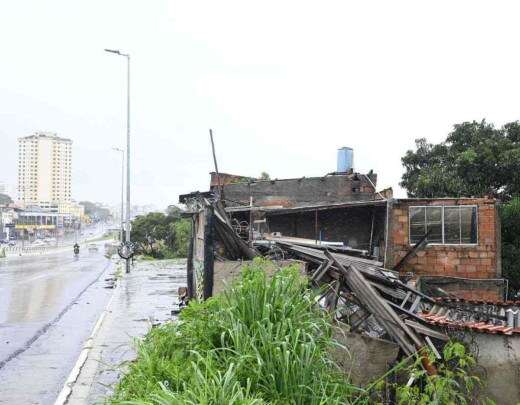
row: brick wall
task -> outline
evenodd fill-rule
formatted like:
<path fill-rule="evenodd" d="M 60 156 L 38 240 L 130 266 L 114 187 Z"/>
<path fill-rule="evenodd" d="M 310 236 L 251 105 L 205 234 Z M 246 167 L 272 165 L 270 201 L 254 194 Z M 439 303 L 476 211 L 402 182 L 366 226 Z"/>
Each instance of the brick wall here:
<path fill-rule="evenodd" d="M 501 276 L 500 265 L 500 227 L 495 200 L 489 199 L 442 199 L 438 200 L 427 199 L 423 200 L 395 200 L 391 210 L 390 218 L 389 252 L 387 265 L 392 266 L 402 258 L 411 247 L 409 239 L 409 206 L 429 206 L 478 205 L 478 245 L 429 245 L 424 249 L 417 252 L 417 256 L 410 259 L 408 263 L 404 266 L 403 271 L 411 271 L 418 275 L 452 276 L 470 278 L 497 278 Z"/>
<path fill-rule="evenodd" d="M 224 184 L 224 193 L 229 205 L 236 205 L 233 201 L 248 205 L 252 196 L 254 206 L 275 206 L 290 207 L 307 205 L 353 201 L 370 201 L 376 198 L 375 190 L 371 183 L 376 183 L 378 177 L 373 173 L 368 181 L 368 175 L 355 173 L 350 174 L 316 177 L 260 181 L 228 182 Z M 216 179 L 216 174 L 212 180 L 212 190 Z M 226 177 L 226 181 L 230 180 Z"/>
<path fill-rule="evenodd" d="M 507 286 L 506 280 L 495 280 L 490 279 L 486 280 L 478 279 L 473 280 L 448 277 L 443 277 L 421 276 L 417 284 L 421 291 L 430 296 L 435 297 L 445 297 L 444 291 L 451 295 L 468 300 L 499 301 L 504 299 Z"/>

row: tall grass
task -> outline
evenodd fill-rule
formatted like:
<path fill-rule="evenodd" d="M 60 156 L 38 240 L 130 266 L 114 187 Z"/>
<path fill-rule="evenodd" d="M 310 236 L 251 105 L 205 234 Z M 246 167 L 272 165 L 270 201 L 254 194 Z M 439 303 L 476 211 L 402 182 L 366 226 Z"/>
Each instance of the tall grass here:
<path fill-rule="evenodd" d="M 347 404 L 350 398 L 358 389 L 348 384 L 328 358 L 328 348 L 332 345 L 330 319 L 315 307 L 313 294 L 306 288 L 306 280 L 299 275 L 297 267 L 286 267 L 268 279 L 263 269 L 265 262 L 256 260 L 243 270 L 241 277 L 225 294 L 202 303 L 192 303 L 181 313 L 180 322 L 164 325 L 151 331 L 138 347 L 138 358 L 118 385 L 110 402 L 116 404 L 235 404 L 239 405 L 266 404 Z"/>

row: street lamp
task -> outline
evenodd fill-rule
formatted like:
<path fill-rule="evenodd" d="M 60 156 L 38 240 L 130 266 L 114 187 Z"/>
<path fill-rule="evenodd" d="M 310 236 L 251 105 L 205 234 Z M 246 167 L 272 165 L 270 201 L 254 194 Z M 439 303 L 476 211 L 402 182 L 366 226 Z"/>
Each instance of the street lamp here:
<path fill-rule="evenodd" d="M 125 154 L 123 149 L 118 148 L 114 147 L 113 150 L 121 153 L 121 199 L 120 220 L 121 224 L 120 225 L 120 240 L 122 244 L 123 242 L 124 222 L 124 160 Z"/>
<path fill-rule="evenodd" d="M 118 50 L 109 49 L 105 49 L 106 52 L 112 53 L 121 56 L 126 57 L 127 61 L 127 137 L 126 160 L 127 175 L 126 182 L 126 219 L 125 221 L 126 227 L 125 239 L 129 244 L 130 240 L 130 55 L 122 52 Z M 130 259 L 126 259 L 126 273 L 130 273 Z"/>

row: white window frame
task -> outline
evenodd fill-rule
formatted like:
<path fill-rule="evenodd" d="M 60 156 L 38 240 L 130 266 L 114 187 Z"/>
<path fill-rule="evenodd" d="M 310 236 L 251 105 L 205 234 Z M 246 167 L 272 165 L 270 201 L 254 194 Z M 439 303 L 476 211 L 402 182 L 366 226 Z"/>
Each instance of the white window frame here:
<path fill-rule="evenodd" d="M 478 205 L 416 205 L 408 207 L 408 238 L 410 246 L 415 246 L 417 243 L 412 243 L 411 238 L 411 227 L 410 210 L 413 208 L 425 208 L 425 226 L 426 224 L 426 208 L 441 208 L 441 217 L 442 243 L 436 242 L 437 243 L 429 242 L 428 241 L 428 245 L 437 246 L 477 246 L 479 243 L 479 212 Z M 445 234 L 444 229 L 445 228 L 444 215 L 445 208 L 462 208 L 467 207 L 476 208 L 476 224 L 477 228 L 476 233 L 476 243 L 444 243 L 445 238 Z M 460 214 L 459 216 L 459 226 L 460 226 Z M 461 227 L 459 228 L 459 235 L 461 231 Z M 463 239 L 460 236 L 459 239 Z"/>

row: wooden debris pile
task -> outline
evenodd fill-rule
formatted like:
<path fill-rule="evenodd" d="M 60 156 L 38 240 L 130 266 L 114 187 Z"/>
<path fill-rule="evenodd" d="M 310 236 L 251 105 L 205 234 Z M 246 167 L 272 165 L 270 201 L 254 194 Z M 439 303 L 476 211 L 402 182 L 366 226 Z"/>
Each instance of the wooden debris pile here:
<path fill-rule="evenodd" d="M 318 286 L 322 285 L 324 289 L 319 301 L 339 321 L 348 322 L 352 331 L 363 332 L 375 337 L 382 337 L 396 342 L 407 356 L 417 352 L 428 345 L 439 358 L 438 348 L 449 338 L 445 334 L 430 327 L 420 315 L 421 311 L 427 311 L 436 304 L 434 300 L 409 286 L 400 280 L 397 273 L 381 267 L 380 263 L 367 259 L 339 253 L 331 253 L 328 249 L 323 250 L 279 241 L 275 243 L 289 254 L 317 265 L 311 275 L 312 282 Z"/>

